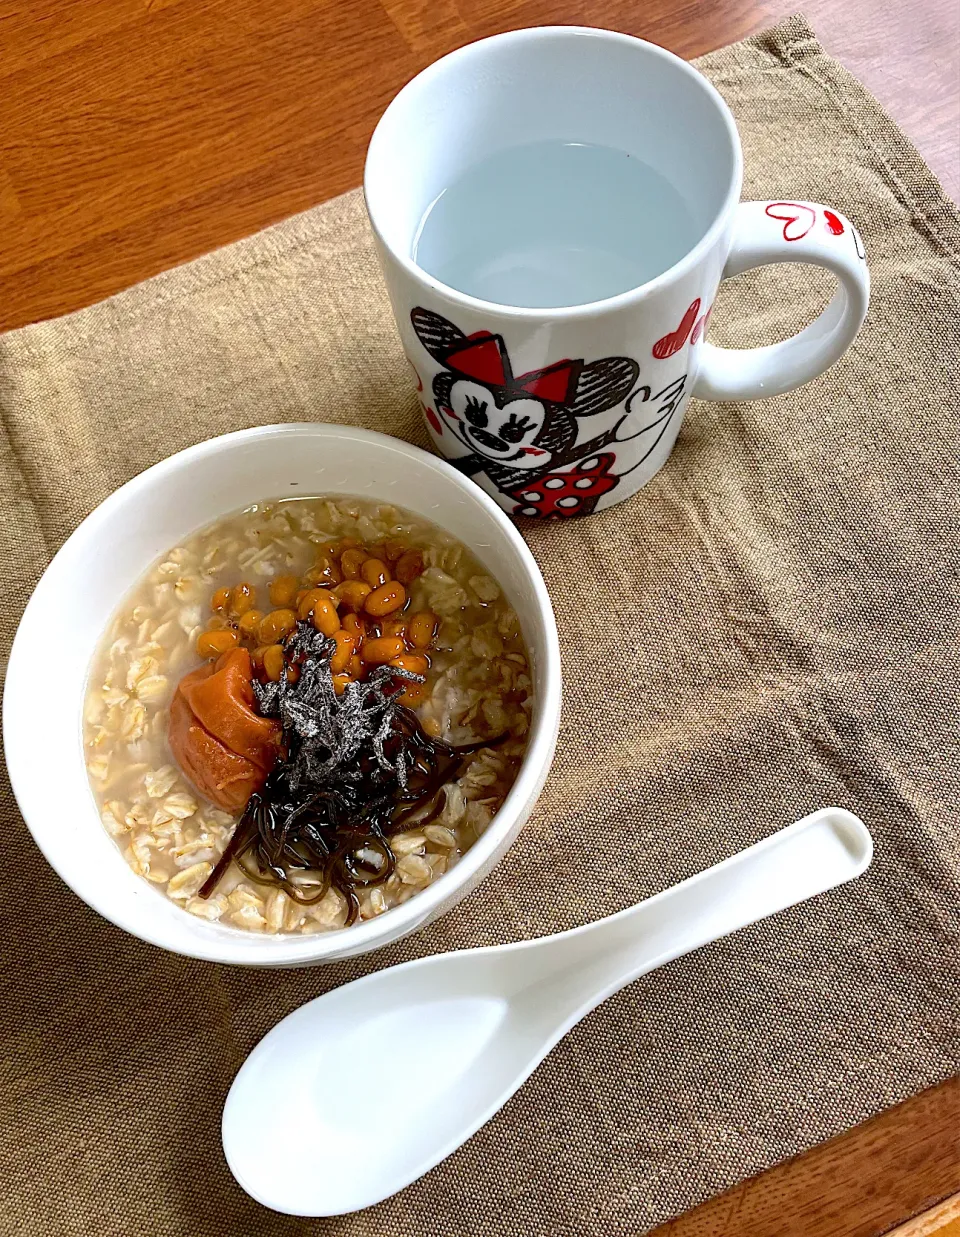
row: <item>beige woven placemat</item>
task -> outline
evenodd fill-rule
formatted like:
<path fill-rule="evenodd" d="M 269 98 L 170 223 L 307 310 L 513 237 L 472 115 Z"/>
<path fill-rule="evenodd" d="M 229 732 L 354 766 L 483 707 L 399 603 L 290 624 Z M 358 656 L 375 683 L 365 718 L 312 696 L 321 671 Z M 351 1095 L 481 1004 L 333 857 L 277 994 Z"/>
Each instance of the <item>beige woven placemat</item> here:
<path fill-rule="evenodd" d="M 746 196 L 827 199 L 859 223 L 875 280 L 871 316 L 851 353 L 829 374 L 799 392 L 761 404 L 693 406 L 671 463 L 638 497 L 584 522 L 525 530 L 557 604 L 567 695 L 556 764 L 534 819 L 496 873 L 456 912 L 404 945 L 328 970 L 252 973 L 182 960 L 135 941 L 99 919 L 56 880 L 33 847 L 7 790 L 2 800 L 0 1230 L 19 1235 L 227 1237 L 599 1237 L 635 1233 L 953 1073 L 958 1067 L 960 828 L 958 579 L 960 575 L 959 218 L 913 149 L 857 83 L 821 50 L 801 18 L 772 31 L 700 61 L 734 109 L 746 147 Z M 242 1056 L 283 1015 L 330 986 L 414 955 L 559 930 L 628 905 L 829 802 L 862 814 L 877 840 L 876 864 L 864 879 L 667 967 L 610 1001 L 576 1029 L 497 1118 L 450 1160 L 396 1198 L 358 1216 L 309 1223 L 258 1208 L 232 1182 L 219 1152 L 219 1111 Z M 0 337 L 2 641 L 6 653 L 23 602 L 50 554 L 94 504 L 143 466 L 204 437 L 260 422 L 312 418 L 347 421 L 424 440 L 357 194 L 351 194 L 73 316 Z M 714 313 L 714 339 L 728 343 L 781 336 L 818 309 L 827 288 L 802 268 L 737 280 Z M 388 1047 L 404 1070 L 403 1044 Z"/>

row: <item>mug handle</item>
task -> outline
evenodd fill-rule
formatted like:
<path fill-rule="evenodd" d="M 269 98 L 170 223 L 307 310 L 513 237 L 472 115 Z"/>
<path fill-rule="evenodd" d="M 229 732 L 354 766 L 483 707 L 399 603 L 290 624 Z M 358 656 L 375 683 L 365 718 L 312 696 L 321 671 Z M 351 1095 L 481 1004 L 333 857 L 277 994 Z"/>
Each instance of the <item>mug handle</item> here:
<path fill-rule="evenodd" d="M 840 284 L 830 303 L 816 319 L 792 338 L 774 344 L 746 349 L 727 349 L 704 342 L 693 395 L 704 399 L 724 401 L 770 397 L 788 392 L 816 377 L 834 364 L 852 343 L 865 317 L 869 299 L 869 278 L 862 241 L 854 225 L 837 211 L 814 202 L 755 201 L 740 203 L 734 222 L 733 243 L 721 277 L 728 278 L 759 266 L 787 262 L 799 262 L 825 267 L 836 275 Z"/>

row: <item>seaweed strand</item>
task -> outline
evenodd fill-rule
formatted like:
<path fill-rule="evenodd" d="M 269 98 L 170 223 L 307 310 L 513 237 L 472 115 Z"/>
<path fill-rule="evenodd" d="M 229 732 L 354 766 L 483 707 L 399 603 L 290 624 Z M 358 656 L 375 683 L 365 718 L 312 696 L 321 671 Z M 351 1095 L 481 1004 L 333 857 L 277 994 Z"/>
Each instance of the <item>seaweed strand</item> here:
<path fill-rule="evenodd" d="M 466 757 L 507 737 L 455 747 L 425 734 L 415 713 L 397 700 L 405 682 L 423 683 L 423 677 L 402 669 L 378 666 L 364 682 L 351 682 L 339 697 L 334 690 L 329 664 L 336 643 L 315 631 L 310 622 L 300 622 L 284 645 L 285 662 L 299 670 L 296 680 L 253 684 L 261 714 L 280 720 L 283 732 L 282 754 L 261 790 L 252 795 L 220 859 L 198 894 L 209 898 L 234 859 L 246 877 L 260 885 L 280 886 L 291 899 L 305 906 L 319 901 L 334 887 L 347 902 L 347 925 L 359 915 L 358 892 L 386 882 L 395 870 L 396 860 L 389 840 L 455 776 Z"/>

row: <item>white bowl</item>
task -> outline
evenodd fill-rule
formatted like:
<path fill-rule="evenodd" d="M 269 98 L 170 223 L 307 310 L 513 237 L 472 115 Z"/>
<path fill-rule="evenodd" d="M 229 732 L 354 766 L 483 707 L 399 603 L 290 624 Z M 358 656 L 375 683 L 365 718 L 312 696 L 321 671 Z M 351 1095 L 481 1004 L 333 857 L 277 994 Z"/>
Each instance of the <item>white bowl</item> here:
<path fill-rule="evenodd" d="M 3 703 L 3 726 L 9 772 L 20 809 L 37 844 L 64 881 L 97 912 L 138 937 L 183 955 L 223 962 L 267 967 L 311 964 L 363 953 L 404 937 L 451 908 L 480 882 L 510 846 L 534 805 L 552 761 L 559 721 L 561 686 L 558 639 L 551 603 L 536 563 L 512 523 L 486 494 L 445 462 L 400 440 L 358 429 L 323 423 L 259 427 L 203 442 L 152 467 L 116 491 L 81 524 L 52 561 L 27 606 L 13 645 Z M 82 739 L 82 711 L 90 664 L 110 619 L 136 581 L 158 557 L 195 530 L 256 501 L 284 495 L 351 494 L 396 504 L 431 520 L 468 545 L 503 588 L 520 619 L 532 664 L 535 700 L 527 752 L 517 780 L 487 831 L 452 870 L 407 902 L 374 919 L 338 931 L 302 936 L 271 936 L 245 932 L 195 918 L 132 872 L 101 823 L 86 772 Z"/>

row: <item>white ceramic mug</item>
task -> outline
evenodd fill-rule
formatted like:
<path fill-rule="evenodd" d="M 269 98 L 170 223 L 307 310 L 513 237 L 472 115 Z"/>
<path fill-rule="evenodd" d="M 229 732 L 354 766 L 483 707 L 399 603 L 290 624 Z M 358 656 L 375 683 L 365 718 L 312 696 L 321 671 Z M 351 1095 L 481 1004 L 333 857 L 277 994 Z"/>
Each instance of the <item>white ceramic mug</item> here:
<path fill-rule="evenodd" d="M 511 514 L 554 518 L 592 513 L 626 498 L 649 481 L 669 457 L 690 395 L 715 400 L 758 398 L 787 392 L 824 372 L 850 346 L 866 314 L 870 283 L 859 233 L 839 212 L 816 203 L 785 201 L 740 202 L 742 151 L 734 120 L 716 89 L 690 65 L 660 47 L 614 32 L 574 27 L 546 27 L 503 34 L 463 47 L 430 66 L 403 88 L 387 108 L 370 142 L 365 173 L 366 200 L 403 346 L 415 373 L 425 419 L 437 449 L 481 485 Z M 552 309 L 531 309 L 483 301 L 445 285 L 418 266 L 412 255 L 419 226 L 430 204 L 468 167 L 520 144 L 554 140 L 611 147 L 643 160 L 679 191 L 695 222 L 699 239 L 672 267 L 646 283 L 603 301 Z M 710 312 L 720 280 L 759 265 L 796 261 L 826 267 L 838 277 L 838 291 L 820 316 L 792 339 L 743 351 L 719 348 L 705 341 Z M 465 413 L 484 408 L 482 427 Z"/>

